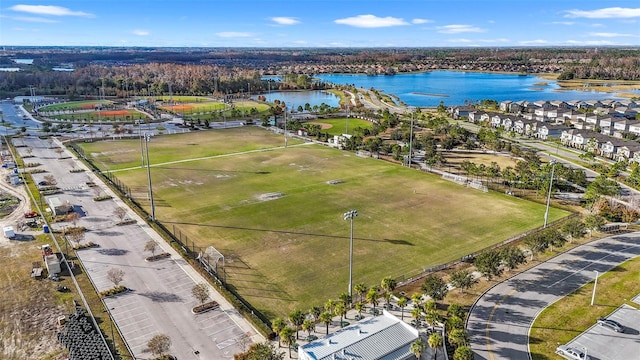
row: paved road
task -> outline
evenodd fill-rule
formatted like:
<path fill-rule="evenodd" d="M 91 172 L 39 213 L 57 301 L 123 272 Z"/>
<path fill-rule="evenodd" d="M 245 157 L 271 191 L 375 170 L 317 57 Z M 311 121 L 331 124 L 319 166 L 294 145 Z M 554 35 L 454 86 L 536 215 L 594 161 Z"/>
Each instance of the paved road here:
<path fill-rule="evenodd" d="M 504 359 L 528 359 L 529 330 L 536 316 L 547 306 L 593 280 L 596 272 L 602 273 L 633 257 L 640 255 L 640 232 L 618 235 L 594 241 L 571 250 L 497 285 L 482 296 L 471 309 L 467 326 L 470 335 L 471 345 L 477 359 L 499 360 Z"/>
<path fill-rule="evenodd" d="M 114 286 L 107 278 L 107 272 L 113 268 L 124 270 L 125 274 L 122 284 L 133 291 L 104 300 L 109 310 L 128 345 L 136 358 L 145 359 L 150 355 L 146 346 L 149 339 L 159 333 L 167 334 L 172 340 L 171 353 L 181 359 L 194 358 L 194 351 L 198 351 L 201 359 L 232 359 L 234 354 L 242 350 L 244 341 L 263 341 L 263 339 L 229 303 L 210 286 L 210 297 L 221 304 L 220 309 L 199 315 L 192 314 L 191 309 L 198 304 L 190 291 L 195 284 L 205 282 L 199 274 L 192 268 L 141 219 L 96 178 L 81 162 L 66 153 L 58 154 L 55 150 L 60 147 L 59 142 L 30 137 L 13 141 L 21 155 L 25 155 L 30 148 L 33 156 L 30 161 L 39 163 L 48 172 L 32 174 L 36 183 L 46 175 L 53 175 L 63 193 L 45 197 L 57 197 L 63 202 L 68 201 L 81 216 L 77 224 L 88 229 L 84 243 L 91 241 L 100 246 L 77 251 L 78 258 L 99 292 Z M 149 263 L 144 260 L 151 254 L 144 251 L 144 245 L 153 238 L 165 251 L 171 254 L 171 258 Z M 114 211 L 117 207 L 125 208 L 129 217 L 138 221 L 136 225 L 117 226 Z M 87 186 L 87 180 L 100 184 L 100 193 L 114 196 L 113 200 L 94 202 L 93 197 L 97 195 L 95 189 Z M 73 224 L 66 222 L 52 224 L 53 229 L 60 229 Z M 83 172 L 69 172 L 73 168 L 86 170 Z"/>

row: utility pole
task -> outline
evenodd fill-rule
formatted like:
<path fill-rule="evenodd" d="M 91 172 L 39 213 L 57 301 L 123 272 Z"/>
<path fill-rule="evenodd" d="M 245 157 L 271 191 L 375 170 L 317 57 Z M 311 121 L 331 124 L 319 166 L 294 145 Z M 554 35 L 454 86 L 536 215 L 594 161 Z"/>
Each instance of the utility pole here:
<path fill-rule="evenodd" d="M 553 165 L 552 166 L 549 189 L 547 196 L 546 209 L 544 215 L 544 223 L 543 228 L 547 228 L 549 210 L 551 193 L 555 166 L 556 162 L 553 159 L 549 162 Z"/>
<path fill-rule="evenodd" d="M 412 160 L 412 147 L 413 129 L 414 115 L 414 111 L 413 107 L 410 107 L 411 115 L 411 120 L 409 148 L 408 167 L 411 167 Z"/>
<path fill-rule="evenodd" d="M 150 170 L 150 166 L 148 148 L 148 143 L 150 142 L 151 138 L 151 134 L 147 133 L 145 133 L 145 146 L 147 167 L 148 183 L 148 188 L 150 201 L 151 211 L 151 219 L 154 223 L 156 219 L 155 216 L 155 209 L 153 196 L 152 185 L 151 175 Z"/>
<path fill-rule="evenodd" d="M 350 299 L 353 299 L 352 293 L 353 287 L 352 281 L 353 277 L 353 226 L 354 222 L 353 221 L 356 216 L 358 216 L 358 210 L 352 210 L 347 212 L 343 216 L 344 220 L 350 220 L 350 242 L 349 265 L 349 295 Z"/>

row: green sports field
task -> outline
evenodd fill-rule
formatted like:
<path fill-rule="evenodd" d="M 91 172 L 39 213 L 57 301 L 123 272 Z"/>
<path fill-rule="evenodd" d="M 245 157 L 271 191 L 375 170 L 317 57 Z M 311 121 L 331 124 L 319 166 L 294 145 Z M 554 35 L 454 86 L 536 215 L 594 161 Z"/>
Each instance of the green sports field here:
<path fill-rule="evenodd" d="M 213 245 L 226 256 L 227 280 L 250 302 L 269 317 L 286 315 L 294 308 L 305 309 L 322 303 L 348 290 L 349 222 L 343 220 L 343 212 L 357 208 L 359 215 L 354 221 L 354 283 L 378 284 L 384 276 L 402 277 L 414 275 L 426 267 L 451 261 L 542 224 L 544 206 L 501 194 L 469 189 L 427 173 L 321 146 L 289 142 L 289 148 L 282 148 L 283 137 L 258 128 L 243 128 L 154 137 L 149 144 L 157 218 L 170 229 L 175 226 L 201 246 Z M 134 140 L 87 143 L 80 144 L 101 168 L 115 170 L 114 174 L 131 188 L 137 201 L 148 208 L 146 197 L 146 171 L 140 167 L 139 141 Z M 549 219 L 554 220 L 567 215 L 564 211 L 552 209 Z"/>
<path fill-rule="evenodd" d="M 69 110 L 89 110 L 94 109 L 97 104 L 111 105 L 114 102 L 107 100 L 88 100 L 86 101 L 76 101 L 66 102 L 44 106 L 39 109 L 40 112 L 56 111 Z"/>
<path fill-rule="evenodd" d="M 312 124 L 317 124 L 323 126 L 323 132 L 327 132 L 331 135 L 341 135 L 345 133 L 346 130 L 348 134 L 354 134 L 354 129 L 359 127 L 364 129 L 372 127 L 372 123 L 368 121 L 360 119 L 354 118 L 336 118 L 334 119 L 322 119 L 316 120 L 309 122 Z"/>

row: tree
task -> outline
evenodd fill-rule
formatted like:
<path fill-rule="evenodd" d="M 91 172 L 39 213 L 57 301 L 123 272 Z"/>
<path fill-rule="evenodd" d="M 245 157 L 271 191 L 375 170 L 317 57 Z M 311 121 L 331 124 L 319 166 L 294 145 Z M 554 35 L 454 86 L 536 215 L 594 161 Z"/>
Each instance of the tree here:
<path fill-rule="evenodd" d="M 390 277 L 386 277 L 382 279 L 381 283 L 381 287 L 385 292 L 390 294 L 395 288 L 397 284 L 395 280 L 396 279 L 394 279 Z M 389 305 L 390 297 L 384 297 L 386 298 L 387 308 Z"/>
<path fill-rule="evenodd" d="M 448 338 L 449 342 L 453 345 L 457 347 L 465 345 L 467 345 L 469 341 L 469 336 L 467 333 L 464 329 L 453 329 L 449 331 Z"/>
<path fill-rule="evenodd" d="M 307 331 L 309 336 L 310 336 L 313 331 L 314 331 L 315 327 L 314 321 L 310 319 L 305 319 L 302 325 L 302 329 L 305 331 Z"/>
<path fill-rule="evenodd" d="M 234 355 L 234 360 L 283 360 L 285 354 L 278 352 L 272 343 L 268 342 L 258 343 L 252 344 L 246 352 Z"/>
<path fill-rule="evenodd" d="M 362 312 L 365 308 L 365 304 L 362 302 L 357 302 L 354 307 L 358 313 L 359 316 L 363 316 L 361 314 Z"/>
<path fill-rule="evenodd" d="M 53 175 L 48 174 L 43 177 L 43 180 L 46 182 L 47 186 L 53 186 L 57 185 L 57 181 Z"/>
<path fill-rule="evenodd" d="M 319 317 L 322 312 L 322 308 L 319 306 L 314 306 L 310 309 L 309 314 L 313 316 L 314 322 L 319 322 Z"/>
<path fill-rule="evenodd" d="M 324 311 L 320 316 L 320 321 L 326 325 L 326 333 L 328 336 L 328 328 L 331 323 L 332 323 L 333 319 L 333 314 L 327 311 Z"/>
<path fill-rule="evenodd" d="M 351 301 L 352 301 L 351 297 L 348 292 L 343 292 L 339 295 L 339 299 L 348 309 L 351 305 Z"/>
<path fill-rule="evenodd" d="M 76 247 L 79 247 L 81 242 L 84 240 L 85 236 L 85 232 L 84 230 L 80 228 L 75 227 L 70 229 L 65 232 L 65 237 L 70 241 L 75 244 Z"/>
<path fill-rule="evenodd" d="M 147 346 L 151 352 L 155 356 L 162 356 L 168 352 L 171 346 L 171 341 L 168 335 L 164 334 L 158 334 L 153 337 L 148 341 Z"/>
<path fill-rule="evenodd" d="M 121 222 L 123 221 L 127 213 L 127 212 L 124 208 L 120 207 L 118 207 L 113 211 L 113 215 Z"/>
<path fill-rule="evenodd" d="M 420 293 L 415 293 L 411 295 L 411 300 L 413 304 L 414 308 L 419 307 L 421 307 L 422 301 L 422 294 Z"/>
<path fill-rule="evenodd" d="M 206 283 L 199 283 L 192 288 L 192 294 L 202 305 L 209 297 L 209 288 Z"/>
<path fill-rule="evenodd" d="M 124 277 L 125 273 L 122 269 L 111 268 L 107 273 L 107 279 L 112 282 L 115 286 L 118 286 L 122 281 Z"/>
<path fill-rule="evenodd" d="M 279 338 L 279 348 L 281 345 L 280 332 L 286 325 L 285 321 L 281 318 L 276 318 L 271 324 L 271 328 L 274 332 Z"/>
<path fill-rule="evenodd" d="M 507 246 L 499 250 L 499 255 L 502 265 L 509 270 L 516 268 L 519 265 L 527 261 L 524 254 L 518 247 L 514 246 Z"/>
<path fill-rule="evenodd" d="M 591 237 L 591 233 L 595 230 L 599 230 L 606 222 L 606 221 L 601 215 L 597 214 L 590 214 L 585 217 L 584 222 L 585 226 L 589 231 Z"/>
<path fill-rule="evenodd" d="M 368 288 L 364 283 L 359 283 L 354 286 L 354 290 L 356 294 L 358 294 L 360 298 L 360 302 L 363 302 L 364 298 L 364 297 L 367 293 L 369 289 Z"/>
<path fill-rule="evenodd" d="M 474 262 L 476 269 L 480 272 L 489 280 L 494 276 L 498 276 L 503 272 L 500 268 L 500 261 L 499 252 L 492 250 L 488 250 L 482 252 L 475 257 Z"/>
<path fill-rule="evenodd" d="M 375 286 L 370 288 L 366 296 L 366 301 L 372 305 L 375 313 L 375 309 L 378 303 L 378 295 L 377 286 L 376 288 Z"/>
<path fill-rule="evenodd" d="M 340 327 L 343 327 L 343 318 L 346 314 L 347 313 L 347 309 L 346 305 L 342 302 L 338 302 L 335 307 L 334 309 L 334 313 L 336 316 L 340 316 Z"/>
<path fill-rule="evenodd" d="M 433 333 L 429 336 L 428 341 L 429 347 L 433 349 L 434 351 L 434 359 L 438 358 L 437 357 L 437 349 L 443 345 L 443 341 L 442 336 L 438 333 Z"/>
<path fill-rule="evenodd" d="M 465 316 L 465 310 L 463 306 L 459 304 L 455 303 L 453 303 L 448 306 L 447 311 L 448 316 L 456 316 L 460 318 L 464 318 Z"/>
<path fill-rule="evenodd" d="M 398 300 L 397 303 L 398 307 L 402 308 L 401 309 L 401 320 L 403 320 L 404 316 L 404 308 L 407 306 L 408 300 L 405 296 L 402 295 Z"/>
<path fill-rule="evenodd" d="M 332 299 L 329 299 L 325 302 L 324 309 L 327 311 L 333 314 L 334 312 L 334 308 L 336 304 L 336 301 Z"/>
<path fill-rule="evenodd" d="M 411 344 L 410 349 L 411 353 L 413 353 L 416 357 L 416 359 L 420 359 L 422 354 L 426 348 L 427 345 L 423 342 L 421 338 L 418 338 Z"/>
<path fill-rule="evenodd" d="M 452 285 L 460 290 L 460 293 L 464 293 L 464 289 L 470 288 L 478 282 L 469 271 L 462 269 L 464 270 L 459 270 L 452 273 L 450 279 Z"/>
<path fill-rule="evenodd" d="M 442 316 L 434 309 L 435 310 L 430 310 L 425 313 L 425 319 L 428 324 L 433 328 L 438 324 L 442 322 Z"/>
<path fill-rule="evenodd" d="M 145 243 L 144 251 L 148 251 L 152 253 L 152 257 L 154 256 L 158 246 L 157 242 L 154 240 L 150 240 Z"/>
<path fill-rule="evenodd" d="M 587 186 L 585 191 L 584 198 L 588 203 L 592 203 L 596 201 L 600 196 L 616 196 L 620 194 L 620 187 L 616 181 L 608 179 L 605 175 L 600 175 Z"/>
<path fill-rule="evenodd" d="M 440 277 L 433 274 L 429 274 L 425 279 L 422 288 L 423 293 L 431 297 L 434 301 L 439 301 L 443 300 L 446 295 L 448 291 L 448 287 L 445 281 Z"/>
<path fill-rule="evenodd" d="M 545 237 L 540 233 L 535 233 L 528 236 L 524 239 L 523 243 L 528 249 L 531 255 L 531 261 L 533 261 L 535 255 L 543 251 L 548 247 L 548 243 Z"/>
<path fill-rule="evenodd" d="M 81 217 L 79 216 L 81 215 L 76 212 L 69 212 L 71 213 L 67 214 L 65 220 L 68 222 L 72 223 L 75 228 L 77 225 L 77 223 Z"/>
<path fill-rule="evenodd" d="M 411 315 L 414 319 L 415 323 L 415 327 L 418 328 L 420 324 L 420 322 L 422 318 L 422 309 L 418 307 L 416 307 L 412 309 L 410 313 Z"/>
<path fill-rule="evenodd" d="M 291 357 L 291 347 L 295 342 L 296 338 L 294 338 L 295 330 L 287 326 L 285 326 L 280 332 L 280 337 L 283 344 L 288 346 L 289 353 L 289 357 Z"/>
<path fill-rule="evenodd" d="M 454 329 L 460 329 L 464 328 L 464 322 L 462 318 L 455 315 L 452 315 L 448 317 L 447 322 L 447 327 L 450 331 Z"/>
<path fill-rule="evenodd" d="M 472 350 L 467 346 L 461 346 L 457 348 L 456 349 L 453 356 L 453 360 L 474 360 L 474 355 Z"/>
<path fill-rule="evenodd" d="M 298 339 L 298 334 L 299 330 L 305 319 L 305 315 L 303 311 L 298 309 L 292 311 L 289 315 L 289 319 L 292 324 L 295 327 L 295 331 L 296 339 Z"/>

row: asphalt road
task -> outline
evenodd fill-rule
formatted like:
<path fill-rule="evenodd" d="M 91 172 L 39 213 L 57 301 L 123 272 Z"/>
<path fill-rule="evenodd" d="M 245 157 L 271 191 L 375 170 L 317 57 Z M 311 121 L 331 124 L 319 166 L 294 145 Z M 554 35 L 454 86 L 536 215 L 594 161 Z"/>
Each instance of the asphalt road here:
<path fill-rule="evenodd" d="M 597 240 L 575 248 L 497 285 L 485 293 L 471 309 L 467 325 L 475 358 L 492 360 L 529 359 L 529 330 L 536 316 L 547 306 L 593 280 L 597 271 L 601 274 L 629 259 L 640 255 L 640 231 Z"/>

